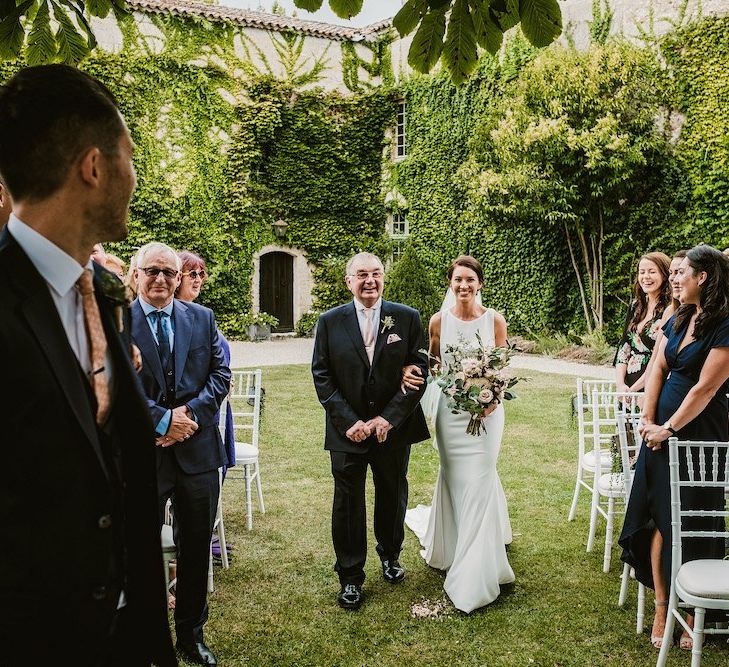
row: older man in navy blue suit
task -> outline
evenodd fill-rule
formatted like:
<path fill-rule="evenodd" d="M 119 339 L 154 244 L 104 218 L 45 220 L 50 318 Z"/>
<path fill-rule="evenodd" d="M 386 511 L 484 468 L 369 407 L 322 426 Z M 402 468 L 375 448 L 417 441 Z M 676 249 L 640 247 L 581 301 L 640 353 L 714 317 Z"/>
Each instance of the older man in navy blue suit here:
<path fill-rule="evenodd" d="M 177 596 L 175 611 L 177 646 L 186 659 L 198 664 L 217 665 L 216 658 L 204 642 L 203 628 L 208 616 L 207 595 L 207 576 L 210 544 L 220 488 L 218 470 L 225 462 L 225 454 L 217 423 L 219 409 L 229 389 L 231 373 L 226 365 L 213 313 L 206 307 L 173 299 L 181 278 L 180 260 L 172 248 L 160 243 L 151 243 L 139 249 L 137 256 L 137 279 L 140 297 L 132 304 L 132 336 L 143 357 L 143 366 L 140 377 L 157 435 L 157 447 L 160 517 L 168 497 L 173 499 L 178 547 Z"/>

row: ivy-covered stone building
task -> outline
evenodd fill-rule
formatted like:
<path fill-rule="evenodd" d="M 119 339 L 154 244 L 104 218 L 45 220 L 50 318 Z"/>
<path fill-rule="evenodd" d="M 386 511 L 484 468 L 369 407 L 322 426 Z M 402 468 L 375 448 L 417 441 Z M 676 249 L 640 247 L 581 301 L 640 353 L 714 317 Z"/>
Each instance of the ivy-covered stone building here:
<path fill-rule="evenodd" d="M 199 252 L 208 262 L 212 276 L 201 298 L 215 310 L 224 331 L 241 334 L 240 313 L 266 311 L 279 317 L 281 331 L 291 330 L 309 310 L 329 308 L 347 297 L 342 278 L 343 259 L 359 249 L 375 251 L 392 263 L 390 295 L 422 309 L 425 319 L 440 302 L 445 269 L 454 255 L 470 251 L 486 265 L 485 301 L 506 313 L 513 331 L 583 331 L 590 316 L 582 311 L 598 304 L 608 330 L 619 322 L 630 282 L 631 263 L 645 250 L 659 248 L 669 252 L 698 240 L 729 244 L 729 150 L 721 138 L 729 135 L 729 103 L 723 103 L 728 85 L 729 23 L 726 2 L 686 0 L 568 0 L 562 3 L 565 31 L 560 45 L 538 52 L 516 34 L 506 40 L 498 59 L 485 55 L 469 83 L 456 89 L 445 74 L 413 75 L 406 62 L 411 37 L 400 39 L 387 21 L 358 29 L 186 0 L 130 0 L 133 13 L 126 21 L 93 21 L 100 48 L 80 65 L 106 82 L 117 95 L 135 141 L 139 185 L 132 202 L 129 240 L 113 249 L 127 258 L 137 246 L 154 239 Z M 670 64 L 673 85 L 652 112 L 666 121 L 665 150 L 644 149 L 646 163 L 629 174 L 644 187 L 593 197 L 615 197 L 603 207 L 610 223 L 598 234 L 566 235 L 561 226 L 549 223 L 551 209 L 533 202 L 516 210 L 524 198 L 513 189 L 495 193 L 483 185 L 503 164 L 494 163 L 493 130 L 511 112 L 503 102 L 528 83 L 529 71 L 553 50 L 564 67 L 599 67 L 628 56 L 615 50 L 621 35 Z M 570 255 L 569 241 L 597 244 L 601 269 L 599 280 Z M 566 57 L 571 48 L 606 51 L 592 62 Z M 21 63 L 0 63 L 0 80 Z M 604 91 L 588 104 L 607 104 Z M 642 169 L 659 176 L 644 179 Z M 557 176 L 564 165 L 551 165 Z M 616 112 L 607 108 L 598 119 Z"/>

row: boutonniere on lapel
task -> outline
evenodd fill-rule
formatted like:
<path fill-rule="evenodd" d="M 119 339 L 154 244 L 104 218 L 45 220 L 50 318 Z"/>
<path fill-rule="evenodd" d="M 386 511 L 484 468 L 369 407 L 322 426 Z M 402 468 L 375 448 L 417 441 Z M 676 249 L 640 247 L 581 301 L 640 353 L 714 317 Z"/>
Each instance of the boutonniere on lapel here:
<path fill-rule="evenodd" d="M 117 329 L 121 333 L 123 330 L 123 310 L 130 306 L 132 294 L 130 288 L 123 283 L 116 277 L 113 274 L 104 272 L 100 274 L 101 286 L 101 292 L 114 308 L 113 312 Z"/>
<path fill-rule="evenodd" d="M 381 334 L 390 329 L 395 325 L 395 321 L 394 317 L 388 315 L 381 320 L 382 326 L 380 333 Z"/>

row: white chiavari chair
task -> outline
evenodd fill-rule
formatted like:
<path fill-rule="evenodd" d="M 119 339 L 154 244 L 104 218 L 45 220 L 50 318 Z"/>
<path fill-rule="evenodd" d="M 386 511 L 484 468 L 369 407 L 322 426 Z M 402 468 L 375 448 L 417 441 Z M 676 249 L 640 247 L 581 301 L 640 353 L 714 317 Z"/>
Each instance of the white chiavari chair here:
<path fill-rule="evenodd" d="M 601 442 L 597 450 L 594 449 L 594 440 L 592 430 L 592 410 L 593 390 L 600 392 L 615 391 L 616 387 L 615 382 L 603 380 L 585 380 L 579 377 L 576 382 L 577 388 L 577 393 L 574 404 L 578 428 L 577 471 L 574 493 L 568 517 L 568 522 L 574 520 L 580 493 L 583 488 L 589 493 L 592 499 L 596 461 L 599 458 L 604 466 L 609 466 L 611 459 L 608 440 Z"/>
<path fill-rule="evenodd" d="M 232 387 L 228 400 L 232 406 L 235 434 L 235 456 L 236 466 L 228 470 L 227 475 L 229 479 L 240 478 L 240 470 L 244 480 L 247 527 L 250 531 L 253 525 L 252 486 L 256 485 L 258 506 L 261 513 L 265 513 L 259 462 L 259 438 L 262 392 L 262 374 L 261 369 L 233 371 L 231 382 Z"/>
<path fill-rule="evenodd" d="M 729 613 L 729 559 L 707 559 L 693 560 L 682 564 L 682 538 L 713 539 L 726 540 L 729 536 L 729 530 L 711 529 L 697 530 L 685 528 L 682 520 L 702 517 L 727 520 L 729 513 L 726 509 L 686 507 L 682 501 L 681 489 L 696 487 L 707 489 L 726 489 L 729 479 L 729 442 L 701 442 L 681 441 L 673 437 L 668 442 L 671 500 L 672 561 L 668 613 L 662 645 L 657 662 L 657 667 L 665 666 L 672 640 L 676 619 L 693 640 L 691 667 L 700 667 L 704 634 L 729 634 L 727 628 L 705 628 L 705 610 L 721 610 Z M 679 612 L 679 607 L 688 608 L 694 617 L 694 625 L 691 629 Z"/>

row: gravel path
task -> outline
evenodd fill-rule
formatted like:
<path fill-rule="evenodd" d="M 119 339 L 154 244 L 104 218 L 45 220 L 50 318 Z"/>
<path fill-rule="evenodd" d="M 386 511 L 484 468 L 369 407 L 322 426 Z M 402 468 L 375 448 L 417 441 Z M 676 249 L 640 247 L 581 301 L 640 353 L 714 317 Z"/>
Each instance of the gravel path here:
<path fill-rule="evenodd" d="M 313 338 L 303 338 L 285 337 L 268 341 L 256 342 L 231 342 L 231 367 L 236 368 L 244 368 L 296 364 L 310 364 L 313 350 Z M 544 356 L 530 355 L 516 355 L 510 364 L 515 368 L 588 378 L 611 379 L 615 376 L 612 367 L 582 364 Z"/>

